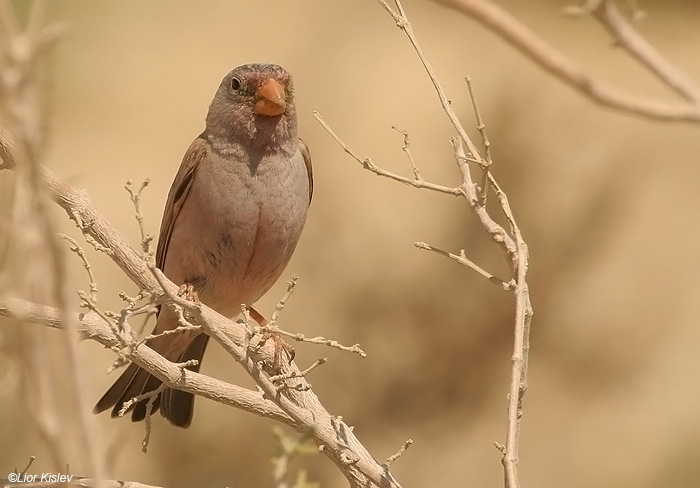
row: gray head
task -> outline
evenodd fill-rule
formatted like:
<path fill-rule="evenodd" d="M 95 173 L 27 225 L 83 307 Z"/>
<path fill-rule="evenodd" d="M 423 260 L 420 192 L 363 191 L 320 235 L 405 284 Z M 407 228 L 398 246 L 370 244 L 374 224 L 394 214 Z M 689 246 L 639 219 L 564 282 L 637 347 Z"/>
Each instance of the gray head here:
<path fill-rule="evenodd" d="M 237 67 L 226 75 L 222 81 L 210 106 L 206 120 L 207 132 L 221 142 L 228 142 L 263 151 L 274 151 L 290 141 L 296 142 L 296 133 L 297 129 L 296 112 L 293 100 L 293 86 L 291 76 L 283 67 L 272 64 L 248 64 Z"/>

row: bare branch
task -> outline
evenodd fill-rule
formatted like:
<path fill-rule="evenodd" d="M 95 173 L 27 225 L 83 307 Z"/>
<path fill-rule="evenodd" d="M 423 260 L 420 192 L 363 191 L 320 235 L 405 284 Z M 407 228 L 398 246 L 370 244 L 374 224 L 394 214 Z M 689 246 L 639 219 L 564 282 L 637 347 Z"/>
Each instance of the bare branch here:
<path fill-rule="evenodd" d="M 412 445 L 414 441 L 412 439 L 408 439 L 401 447 L 396 453 L 388 457 L 384 465 L 388 470 L 392 464 L 404 454 L 408 448 Z"/>
<path fill-rule="evenodd" d="M 487 182 L 489 178 L 489 168 L 492 163 L 490 151 L 490 143 L 487 136 L 484 123 L 480 113 L 470 77 L 468 75 L 465 79 L 467 84 L 470 97 L 477 124 L 477 129 L 481 135 L 484 154 L 483 159 L 479 162 L 482 168 L 482 179 L 480 187 L 480 192 L 481 206 L 486 205 L 488 192 L 488 187 Z"/>
<path fill-rule="evenodd" d="M 168 387 L 180 389 L 260 416 L 283 422 L 288 425 L 292 424 L 291 419 L 270 401 L 264 400 L 261 393 L 227 383 L 186 369 L 185 375 L 179 365 L 168 361 L 145 345 L 141 345 L 130 352 L 130 360 L 152 373 Z M 63 319 L 61 311 L 53 307 L 39 305 L 15 298 L 0 299 L 0 315 L 23 320 L 28 323 L 42 324 L 55 328 L 63 328 Z M 82 340 L 91 339 L 109 348 L 121 348 L 121 343 L 112 330 L 96 312 L 92 311 L 72 317 L 76 321 L 78 334 Z M 230 321 L 221 316 L 219 326 L 226 327 Z"/>
<path fill-rule="evenodd" d="M 290 297 L 293 292 L 296 285 L 298 281 L 298 276 L 294 275 L 288 283 L 287 291 L 277 304 L 275 311 L 272 315 L 270 321 L 266 324 L 269 326 L 275 325 L 279 317 L 280 312 L 282 311 L 287 301 Z"/>
<path fill-rule="evenodd" d="M 337 430 L 331 426 L 331 416 L 324 408 L 312 390 L 308 389 L 303 377 L 290 380 L 296 383 L 285 390 L 285 394 L 277 395 L 277 388 L 258 365 L 261 357 L 272 358 L 273 346 L 267 347 L 260 351 L 262 355 L 252 356 L 248 344 L 248 332 L 245 325 L 233 322 L 200 303 L 196 304 L 177 296 L 178 288 L 156 269 L 151 270 L 141 257 L 93 207 L 87 194 L 59 180 L 47 169 L 43 169 L 44 181 L 53 198 L 68 214 L 84 234 L 91 236 L 97 244 L 110 249 L 110 256 L 114 261 L 136 285 L 147 293 L 157 295 L 165 294 L 169 297 L 168 306 L 177 305 L 188 311 L 205 332 L 219 342 L 244 368 L 262 390 L 264 397 L 273 402 L 276 420 L 283 421 L 300 432 L 313 428 L 315 443 L 326 446 L 323 451 L 339 468 L 353 487 L 367 486 L 368 481 L 378 486 L 395 487 L 401 486 L 390 474 L 386 473 L 354 435 L 348 433 L 342 441 L 338 438 Z M 130 352 L 130 358 L 153 374 L 170 387 L 210 398 L 241 408 L 235 399 L 207 392 L 197 391 L 179 382 L 179 369 L 171 363 L 145 364 L 142 354 L 149 353 L 158 356 L 142 344 Z M 109 347 L 118 346 L 118 341 L 113 332 L 106 326 L 109 333 Z M 356 462 L 347 463 L 349 449 Z M 186 370 L 186 377 L 192 377 L 197 374 Z M 298 370 L 292 362 L 290 371 Z M 227 391 L 234 386 L 225 384 Z"/>
<path fill-rule="evenodd" d="M 644 39 L 634 27 L 620 12 L 612 0 L 603 0 L 598 2 L 592 12 L 595 17 L 615 40 L 617 45 L 624 49 L 650 72 L 682 97 L 696 106 L 700 103 L 700 89 L 695 82 L 677 67 L 666 59 L 654 46 Z"/>
<path fill-rule="evenodd" d="M 181 334 L 188 331 L 200 331 L 202 330 L 201 326 L 190 324 L 186 325 L 181 325 L 173 329 L 163 330 L 165 331 L 155 334 L 151 334 L 143 338 L 140 342 L 145 343 L 154 339 L 158 337 L 170 335 Z"/>
<path fill-rule="evenodd" d="M 389 6 L 386 0 L 378 0 L 379 3 L 391 14 L 395 21 L 398 28 L 402 30 L 409 40 L 428 75 L 433 85 L 441 105 L 445 113 L 460 137 L 466 145 L 471 156 L 480 160 L 479 152 L 467 134 L 458 118 L 458 117 L 452 106 L 451 102 L 438 82 L 436 74 L 430 65 L 413 32 L 412 26 L 405 14 L 402 4 L 399 0 L 395 0 L 398 9 L 398 13 L 394 12 Z"/>
<path fill-rule="evenodd" d="M 126 181 L 125 188 L 129 194 L 135 211 L 135 217 L 138 223 L 141 235 L 141 245 L 144 253 L 150 253 L 150 245 L 154 237 L 154 236 L 147 233 L 144 226 L 144 219 L 140 209 L 140 202 L 141 194 L 146 187 L 150 182 L 150 178 L 146 178 L 138 189 L 135 189 L 131 180 Z"/>
<path fill-rule="evenodd" d="M 408 132 L 404 130 L 399 129 L 393 124 L 391 128 L 403 135 L 403 144 L 402 149 L 406 155 L 411 165 L 413 172 L 415 180 L 419 182 L 424 181 L 415 162 L 410 149 L 410 141 Z"/>
<path fill-rule="evenodd" d="M 89 262 L 82 247 L 78 244 L 76 240 L 64 234 L 59 234 L 59 237 L 70 242 L 70 250 L 76 254 L 80 258 L 87 273 L 89 281 L 90 293 L 90 298 L 93 303 L 96 303 L 97 299 L 97 292 L 98 292 L 96 280 L 92 272 L 92 267 Z"/>
<path fill-rule="evenodd" d="M 341 350 L 358 354 L 362 357 L 367 357 L 367 355 L 361 348 L 359 344 L 355 344 L 351 346 L 346 346 L 341 344 L 335 340 L 325 338 L 321 336 L 311 337 L 306 337 L 306 335 L 302 333 L 294 333 L 283 330 L 278 327 L 273 327 L 265 326 L 260 329 L 264 332 L 273 332 L 300 342 L 303 342 L 328 346 Z"/>
<path fill-rule="evenodd" d="M 308 375 L 312 371 L 318 367 L 324 364 L 328 361 L 328 358 L 320 358 L 307 368 L 302 371 L 286 373 L 273 376 L 270 377 L 270 381 L 274 383 L 285 380 L 290 379 L 304 377 Z"/>
<path fill-rule="evenodd" d="M 669 63 L 660 61 L 655 55 L 649 56 L 650 49 L 640 49 L 641 43 L 637 42 L 629 49 L 645 58 L 645 65 L 653 70 L 660 71 L 656 75 L 663 80 L 672 79 L 668 84 L 692 103 L 676 104 L 663 102 L 628 94 L 626 89 L 620 89 L 604 81 L 591 76 L 587 71 L 559 51 L 497 4 L 489 0 L 434 0 L 456 10 L 474 19 L 480 24 L 493 32 L 542 68 L 563 82 L 601 105 L 624 112 L 657 120 L 691 122 L 700 123 L 700 106 L 698 102 L 698 88 L 691 83 L 676 69 L 667 70 Z M 610 4 L 605 0 L 597 3 L 599 9 L 608 9 L 601 4 Z M 629 31 L 625 29 L 625 40 L 629 35 Z M 635 40 L 642 39 L 635 33 Z M 617 30 L 620 24 L 613 23 Z"/>
<path fill-rule="evenodd" d="M 459 136 L 451 139 L 457 164 L 462 176 L 462 183 L 458 192 L 443 186 L 437 189 L 422 181 L 412 180 L 385 172 L 374 165 L 369 158 L 361 159 L 336 135 L 316 112 L 315 117 L 342 148 L 365 168 L 377 174 L 420 188 L 427 188 L 455 195 L 462 195 L 494 242 L 500 246 L 506 256 L 512 272 L 512 279 L 507 283 L 495 277 L 466 258 L 463 251 L 459 256 L 436 249 L 424 243 L 416 243 L 417 247 L 442 254 L 470 268 L 506 290 L 514 293 L 516 307 L 506 440 L 502 461 L 504 466 L 506 488 L 519 488 L 518 473 L 519 429 L 522 412 L 522 399 L 527 386 L 527 367 L 530 321 L 532 314 L 526 277 L 528 262 L 528 251 L 505 195 L 488 170 L 491 163 L 489 143 L 469 80 L 470 95 L 477 118 L 478 128 L 482 137 L 485 157 L 482 157 L 457 117 L 450 102 L 418 43 L 400 0 L 393 0 L 396 10 L 390 6 L 387 0 L 378 0 L 379 4 L 390 14 L 399 29 L 407 36 L 433 85 L 445 113 Z M 510 234 L 490 216 L 486 208 L 487 181 L 494 188 L 509 225 Z M 471 176 L 470 163 L 477 163 L 483 172 L 481 191 Z"/>
<path fill-rule="evenodd" d="M 423 188 L 456 196 L 462 195 L 460 188 L 451 188 L 422 181 L 408 178 L 389 172 L 374 165 L 370 158 L 362 158 L 358 155 L 346 144 L 339 137 L 330 127 L 317 111 L 313 113 L 314 117 L 331 136 L 343 149 L 347 153 L 354 159 L 361 164 L 363 168 L 370 171 L 376 175 L 386 177 L 405 184 L 418 188 Z"/>
<path fill-rule="evenodd" d="M 414 246 L 419 249 L 431 251 L 449 258 L 471 269 L 483 277 L 507 291 L 512 291 L 514 287 L 514 282 L 506 282 L 498 278 L 482 268 L 467 258 L 464 249 L 460 250 L 460 254 L 454 254 L 432 246 L 424 242 L 414 242 Z"/>

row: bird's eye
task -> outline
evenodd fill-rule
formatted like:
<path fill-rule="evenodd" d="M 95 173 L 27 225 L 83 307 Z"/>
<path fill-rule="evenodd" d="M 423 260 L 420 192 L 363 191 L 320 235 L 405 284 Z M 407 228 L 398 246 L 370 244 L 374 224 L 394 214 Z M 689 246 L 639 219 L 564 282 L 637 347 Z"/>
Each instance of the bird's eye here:
<path fill-rule="evenodd" d="M 242 84 L 240 79 L 236 77 L 233 77 L 231 81 L 231 88 L 235 91 L 236 91 L 241 87 L 241 83 Z"/>

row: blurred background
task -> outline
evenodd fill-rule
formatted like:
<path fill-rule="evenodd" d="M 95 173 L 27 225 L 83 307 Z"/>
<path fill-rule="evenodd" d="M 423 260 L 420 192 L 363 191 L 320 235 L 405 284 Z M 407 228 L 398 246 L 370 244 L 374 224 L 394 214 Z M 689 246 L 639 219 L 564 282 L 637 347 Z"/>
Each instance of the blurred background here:
<path fill-rule="evenodd" d="M 70 32 L 48 57 L 49 119 L 45 163 L 61 177 L 88 192 L 97 208 L 137 247 L 140 236 L 124 182 L 152 179 L 141 203 L 148 230 L 156 236 L 166 195 L 185 150 L 203 128 L 207 107 L 221 78 L 233 67 L 248 62 L 275 62 L 294 74 L 301 133 L 312 151 L 316 188 L 307 226 L 294 258 L 280 283 L 259 303 L 269 315 L 293 273 L 301 279 L 282 316 L 282 328 L 363 345 L 367 359 L 318 346 L 297 345 L 297 362 L 302 369 L 324 355 L 331 360 L 308 379 L 331 414 L 340 414 L 379 461 L 394 453 L 408 437 L 416 442 L 392 469 L 404 486 L 503 486 L 502 465 L 493 441 L 504 442 L 512 335 L 512 297 L 457 263 L 412 247 L 419 240 L 454 252 L 464 248 L 469 258 L 506 280 L 508 271 L 498 248 L 488 239 L 463 201 L 375 177 L 345 155 L 311 116 L 316 109 L 352 148 L 390 171 L 412 174 L 393 124 L 409 132 L 414 155 L 425 180 L 452 186 L 460 181 L 448 141 L 453 132 L 409 43 L 376 1 L 270 0 L 251 2 L 159 0 L 148 1 L 50 1 L 50 20 L 70 22 Z M 529 279 L 534 309 L 530 371 L 522 424 L 520 473 L 523 487 L 696 487 L 700 478 L 700 362 L 698 216 L 700 204 L 699 126 L 647 121 L 602 109 L 547 75 L 481 26 L 431 1 L 404 1 L 421 44 L 471 135 L 478 138 L 463 77 L 471 75 L 492 145 L 493 172 L 508 195 L 531 253 Z M 141 452 L 143 425 L 102 415 L 95 418 L 93 435 L 107 454 L 109 477 L 175 488 L 195 486 L 272 487 L 270 456 L 275 449 L 271 422 L 200 398 L 189 430 L 174 429 L 158 415 L 147 455 Z M 596 21 L 562 16 L 563 0 L 499 3 L 590 72 L 632 93 L 674 101 L 673 95 L 616 48 Z M 36 455 L 33 473 L 52 469 L 51 456 L 22 400 L 26 384 L 11 353 L 1 355 L 0 364 L 0 478 Z M 700 3 L 693 1 L 639 1 L 648 14 L 639 29 L 666 56 L 700 83 Z M 85 246 L 99 284 L 99 307 L 118 311 L 120 289 L 134 295 L 137 291 L 108 258 Z M 115 355 L 90 341 L 78 348 L 91 403 L 117 378 L 105 373 Z M 253 385 L 219 346 L 211 345 L 201 372 L 246 386 Z M 344 480 L 322 455 L 297 463 L 325 487 L 346 485 Z M 77 309 L 76 289 L 87 289 L 87 279 L 78 258 L 70 254 L 68 291 Z M 66 434 L 66 458 L 73 474 L 83 474 L 86 464 Z M 6 348 L 18 332 L 13 324 L 0 320 L 0 335 Z M 82 242 L 77 229 L 55 208 L 59 228 Z M 57 342 L 60 332 L 37 327 L 47 343 Z M 60 391 L 61 365 L 46 351 Z M 60 401 L 58 420 L 69 417 Z"/>

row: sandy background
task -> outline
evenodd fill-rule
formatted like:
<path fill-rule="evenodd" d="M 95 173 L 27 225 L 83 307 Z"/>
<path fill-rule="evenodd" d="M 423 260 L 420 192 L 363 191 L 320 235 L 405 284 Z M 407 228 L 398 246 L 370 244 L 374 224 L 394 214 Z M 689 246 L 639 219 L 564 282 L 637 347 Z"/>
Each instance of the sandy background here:
<path fill-rule="evenodd" d="M 404 486 L 502 486 L 501 458 L 491 443 L 504 440 L 511 340 L 512 299 L 496 287 L 446 259 L 412 248 L 417 239 L 454 251 L 464 247 L 471 258 L 504 278 L 508 270 L 462 201 L 413 189 L 370 175 L 349 159 L 311 117 L 317 109 L 349 145 L 387 169 L 411 174 L 392 124 L 410 131 L 414 153 L 426 179 L 450 185 L 459 181 L 447 141 L 452 133 L 416 57 L 387 14 L 374 1 L 70 1 L 51 1 L 51 19 L 71 21 L 72 31 L 50 57 L 50 130 L 46 163 L 70 183 L 86 189 L 101 212 L 136 246 L 139 234 L 123 182 L 152 178 L 142 203 L 149 231 L 156 234 L 166 194 L 185 149 L 202 128 L 207 106 L 223 74 L 239 64 L 257 61 L 279 62 L 294 74 L 301 131 L 314 157 L 315 193 L 307 227 L 284 279 L 300 274 L 300 285 L 283 313 L 284 328 L 361 344 L 370 355 L 366 359 L 324 348 L 299 346 L 296 359 L 302 367 L 325 355 L 331 361 L 309 379 L 331 413 L 342 415 L 378 459 L 385 459 L 410 436 L 416 443 L 393 470 Z M 425 51 L 467 126 L 474 126 L 463 77 L 472 75 L 492 142 L 495 174 L 508 194 L 531 250 L 530 283 L 534 308 L 530 378 L 522 429 L 521 472 L 523 487 L 696 487 L 700 478 L 700 375 L 698 296 L 700 289 L 698 127 L 641 120 L 600 109 L 539 70 L 483 28 L 436 4 L 406 0 L 406 7 Z M 272 423 L 200 398 L 190 430 L 176 430 L 157 417 L 148 455 L 140 453 L 143 426 L 97 416 L 94 435 L 110 454 L 109 476 L 175 488 L 197 486 L 272 487 L 269 458 L 273 448 Z M 597 75 L 634 93 L 674 98 L 618 50 L 594 21 L 564 18 L 559 1 L 511 2 L 501 3 L 561 50 Z M 31 472 L 52 469 L 49 456 L 19 398 L 20 379 L 10 356 L 0 358 L 0 478 L 31 455 L 39 457 Z M 649 14 L 641 30 L 672 60 L 700 81 L 700 8 L 697 2 L 644 2 Z M 116 377 L 103 374 L 114 355 L 87 341 L 79 348 L 91 400 L 95 402 Z M 100 306 L 119 309 L 118 290 L 136 291 L 107 258 L 90 252 L 100 286 Z M 220 348 L 212 344 L 201 371 L 214 377 L 250 385 Z M 326 488 L 346 484 L 329 461 L 320 456 L 303 463 Z M 70 290 L 88 286 L 78 261 L 72 256 Z M 67 456 L 72 472 L 81 475 L 85 466 L 69 438 Z M 283 279 L 261 303 L 270 312 L 285 289 Z M 76 229 L 57 211 L 61 228 L 78 238 Z M 7 342 L 17 331 L 0 321 L 0 333 Z M 60 332 L 39 332 L 55 342 Z"/>

